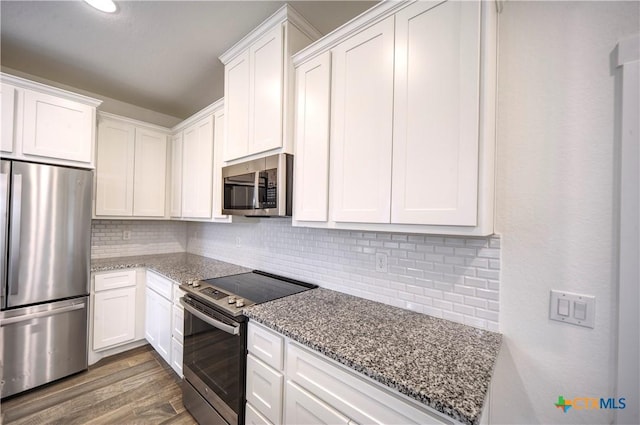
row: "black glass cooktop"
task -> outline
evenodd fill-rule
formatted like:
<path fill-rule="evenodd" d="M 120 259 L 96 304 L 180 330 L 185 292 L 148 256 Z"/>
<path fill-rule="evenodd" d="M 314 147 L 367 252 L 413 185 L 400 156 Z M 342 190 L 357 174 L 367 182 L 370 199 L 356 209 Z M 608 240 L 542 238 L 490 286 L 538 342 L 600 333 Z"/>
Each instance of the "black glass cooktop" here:
<path fill-rule="evenodd" d="M 211 279 L 203 281 L 220 289 L 234 295 L 251 301 L 256 304 L 273 300 L 308 290 L 318 286 L 307 283 L 258 271 L 251 272 Z"/>

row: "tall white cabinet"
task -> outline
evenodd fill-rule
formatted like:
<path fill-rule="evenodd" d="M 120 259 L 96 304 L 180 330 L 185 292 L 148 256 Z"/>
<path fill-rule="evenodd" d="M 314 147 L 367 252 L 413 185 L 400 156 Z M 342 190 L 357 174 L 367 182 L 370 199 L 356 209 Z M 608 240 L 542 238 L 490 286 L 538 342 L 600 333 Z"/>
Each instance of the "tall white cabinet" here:
<path fill-rule="evenodd" d="M 295 148 L 305 165 L 311 161 L 306 158 L 309 152 L 318 148 L 322 130 L 310 137 L 309 130 L 329 128 L 328 157 L 317 155 L 313 166 L 319 178 L 297 178 L 293 193 L 297 203 L 292 224 L 299 226 L 398 232 L 465 235 L 489 235 L 493 232 L 496 60 L 496 10 L 489 3 L 478 1 L 459 2 L 458 1 L 383 2 L 293 56 L 297 74 L 301 79 L 297 85 L 296 131 Z M 318 100 L 307 94 L 306 72 L 320 64 L 322 56 L 331 54 L 330 115 L 308 113 Z M 307 192 L 320 194 L 319 201 L 308 200 Z M 322 195 L 328 191 L 328 204 L 325 215 Z M 322 171 L 328 166 L 328 178 Z"/>
<path fill-rule="evenodd" d="M 225 107 L 226 131 L 223 156 L 225 162 L 278 149 L 291 153 L 293 102 L 293 68 L 290 56 L 319 37 L 319 33 L 289 5 L 285 5 L 219 58 L 225 66 Z"/>
<path fill-rule="evenodd" d="M 167 129 L 101 112 L 99 120 L 96 177 L 96 186 L 95 217 L 138 217 L 161 218 L 165 217 L 166 205 Z"/>

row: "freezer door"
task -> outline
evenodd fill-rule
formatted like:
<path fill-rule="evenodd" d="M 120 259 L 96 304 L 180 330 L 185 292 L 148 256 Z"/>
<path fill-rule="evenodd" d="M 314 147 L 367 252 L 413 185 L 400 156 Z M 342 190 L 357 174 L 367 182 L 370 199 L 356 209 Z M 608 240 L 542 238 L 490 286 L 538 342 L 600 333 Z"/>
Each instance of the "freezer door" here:
<path fill-rule="evenodd" d="M 3 369 L 1 397 L 7 397 L 83 370 L 87 369 L 87 315 L 88 297 L 81 298 L 4 311 L 0 313 L 0 345 L 2 349 Z"/>
<path fill-rule="evenodd" d="M 10 211 L 7 301 L 8 308 L 28 305 L 88 294 L 89 288 L 92 183 L 93 171 L 13 161 L 11 172 L 11 200 Z"/>
<path fill-rule="evenodd" d="M 8 223 L 9 182 L 10 178 L 10 168 L 11 162 L 3 160 L 0 163 L 0 252 L 1 256 L 0 261 L 0 305 L 2 308 L 6 307 L 5 300 L 6 289 L 7 251 Z"/>

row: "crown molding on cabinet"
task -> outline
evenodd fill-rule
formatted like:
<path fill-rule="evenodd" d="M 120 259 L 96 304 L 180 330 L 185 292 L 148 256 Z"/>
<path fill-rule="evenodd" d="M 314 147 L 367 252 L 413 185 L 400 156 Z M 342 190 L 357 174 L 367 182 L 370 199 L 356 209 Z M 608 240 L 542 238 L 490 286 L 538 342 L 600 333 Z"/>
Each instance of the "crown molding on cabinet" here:
<path fill-rule="evenodd" d="M 163 132 L 169 134 L 171 131 L 171 129 L 146 122 L 114 114 L 102 111 L 98 111 L 98 120 L 105 119 L 113 119 L 140 127 L 158 131 Z"/>
<path fill-rule="evenodd" d="M 283 23 L 287 21 L 295 26 L 302 32 L 314 40 L 319 38 L 323 35 L 315 28 L 301 15 L 290 5 L 285 4 L 267 19 L 219 57 L 220 61 L 225 65 L 232 60 L 239 54 L 245 50 L 275 26 Z"/>
<path fill-rule="evenodd" d="M 213 114 L 224 106 L 224 98 L 221 98 L 197 112 L 174 126 L 171 129 L 172 134 L 176 133 L 205 117 Z"/>
<path fill-rule="evenodd" d="M 293 56 L 293 65 L 297 66 L 311 58 L 331 49 L 341 42 L 365 28 L 390 16 L 397 12 L 398 10 L 406 7 L 418 0 L 410 0 L 408 1 L 384 1 L 376 5 L 349 21 L 300 51 Z M 445 0 L 432 0 L 434 7 Z"/>
<path fill-rule="evenodd" d="M 0 79 L 3 83 L 7 83 L 21 88 L 33 90 L 61 98 L 63 98 L 85 104 L 97 108 L 102 102 L 102 100 L 97 99 L 86 96 L 66 90 L 54 87 L 19 77 L 1 72 L 0 73 Z"/>

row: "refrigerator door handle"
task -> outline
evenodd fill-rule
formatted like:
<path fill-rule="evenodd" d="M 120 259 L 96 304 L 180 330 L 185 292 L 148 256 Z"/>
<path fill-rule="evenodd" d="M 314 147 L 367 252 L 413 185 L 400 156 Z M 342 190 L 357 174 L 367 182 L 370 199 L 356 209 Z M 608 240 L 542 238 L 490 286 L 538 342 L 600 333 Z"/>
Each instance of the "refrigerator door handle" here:
<path fill-rule="evenodd" d="M 34 319 L 51 316 L 72 311 L 83 309 L 87 306 L 83 303 L 81 303 L 56 309 L 43 311 L 20 316 L 12 317 L 0 320 L 0 328 L 11 324 L 27 321 Z"/>
<path fill-rule="evenodd" d="M 22 198 L 22 174 L 13 174 L 12 199 L 12 216 L 10 244 L 9 268 L 8 284 L 11 295 L 17 295 L 19 287 L 19 267 L 21 220 Z"/>
<path fill-rule="evenodd" d="M 9 174 L 4 172 L 0 174 L 0 248 L 0 252 L 3 257 L 0 262 L 3 275 L 0 276 L 1 288 L 0 287 L 1 294 L 0 298 L 1 302 L 1 308 L 5 307 L 5 294 L 6 289 L 5 282 L 6 282 L 4 272 L 6 269 L 6 255 L 7 253 L 6 248 L 8 224 L 8 194 Z"/>

